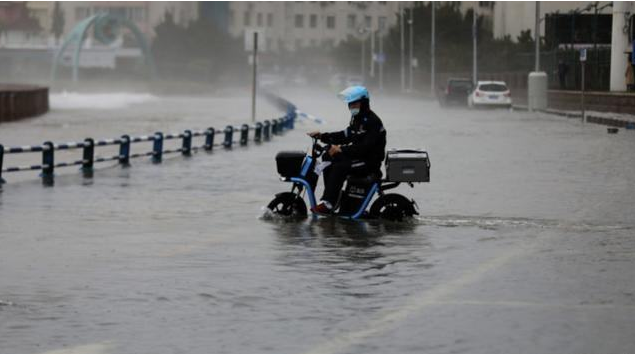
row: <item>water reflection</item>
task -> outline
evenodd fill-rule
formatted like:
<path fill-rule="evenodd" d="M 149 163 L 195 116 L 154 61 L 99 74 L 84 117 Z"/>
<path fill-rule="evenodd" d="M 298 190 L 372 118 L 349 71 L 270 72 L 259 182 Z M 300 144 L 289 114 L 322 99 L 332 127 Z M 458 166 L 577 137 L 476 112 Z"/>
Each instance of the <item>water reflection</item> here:
<path fill-rule="evenodd" d="M 427 238 L 423 235 L 414 233 L 418 225 L 416 221 L 400 223 L 357 221 L 331 217 L 333 218 L 312 218 L 305 222 L 285 220 L 278 220 L 272 221 L 279 245 L 282 250 L 288 252 L 287 256 L 300 252 L 304 255 L 296 261 L 303 263 L 309 258 L 320 263 L 343 264 L 376 262 L 386 257 L 386 248 L 391 248 L 391 253 L 412 244 L 423 245 L 427 243 Z"/>

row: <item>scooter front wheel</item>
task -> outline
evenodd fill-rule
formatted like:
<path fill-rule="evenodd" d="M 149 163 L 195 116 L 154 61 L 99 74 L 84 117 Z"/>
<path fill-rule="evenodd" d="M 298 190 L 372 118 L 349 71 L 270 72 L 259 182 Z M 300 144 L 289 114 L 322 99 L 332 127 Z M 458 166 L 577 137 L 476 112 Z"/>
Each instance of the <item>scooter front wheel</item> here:
<path fill-rule="evenodd" d="M 399 194 L 394 193 L 392 194 L 387 194 L 380 197 L 374 202 L 370 209 L 369 213 L 371 217 L 383 219 L 391 221 L 402 221 L 406 218 L 408 218 L 418 214 L 415 208 L 414 202 Z"/>
<path fill-rule="evenodd" d="M 268 204 L 267 208 L 275 214 L 286 217 L 299 218 L 303 218 L 307 217 L 307 208 L 305 203 L 303 199 L 296 194 L 291 192 L 284 192 L 276 195 L 276 197 Z"/>

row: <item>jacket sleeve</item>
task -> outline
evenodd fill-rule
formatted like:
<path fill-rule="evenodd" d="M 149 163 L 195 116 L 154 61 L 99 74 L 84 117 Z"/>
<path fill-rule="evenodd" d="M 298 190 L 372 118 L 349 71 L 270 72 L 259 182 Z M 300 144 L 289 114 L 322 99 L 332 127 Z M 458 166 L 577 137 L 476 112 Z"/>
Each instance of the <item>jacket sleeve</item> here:
<path fill-rule="evenodd" d="M 352 134 L 350 127 L 348 127 L 342 131 L 327 133 L 322 133 L 320 137 L 321 141 L 328 144 L 338 144 L 338 145 L 350 143 Z"/>
<path fill-rule="evenodd" d="M 373 146 L 375 146 L 380 143 L 382 126 L 376 123 L 372 123 L 366 126 L 367 131 L 362 140 L 356 143 L 349 145 L 341 147 L 342 153 L 348 157 L 352 159 L 361 159 L 365 157 L 371 151 Z"/>

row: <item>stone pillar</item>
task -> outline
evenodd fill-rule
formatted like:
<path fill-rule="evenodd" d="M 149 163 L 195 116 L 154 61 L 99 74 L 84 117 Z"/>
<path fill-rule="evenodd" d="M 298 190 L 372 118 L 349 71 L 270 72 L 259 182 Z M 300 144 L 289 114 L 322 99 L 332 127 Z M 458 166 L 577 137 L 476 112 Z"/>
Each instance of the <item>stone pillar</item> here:
<path fill-rule="evenodd" d="M 628 34 L 623 32 L 623 28 L 628 25 L 627 20 L 625 16 L 627 12 L 632 12 L 633 6 L 632 2 L 620 1 L 615 1 L 613 6 L 612 21 L 611 65 L 610 68 L 610 91 L 626 91 L 625 75 L 628 58 L 624 52 L 630 49 L 630 45 L 628 42 Z"/>

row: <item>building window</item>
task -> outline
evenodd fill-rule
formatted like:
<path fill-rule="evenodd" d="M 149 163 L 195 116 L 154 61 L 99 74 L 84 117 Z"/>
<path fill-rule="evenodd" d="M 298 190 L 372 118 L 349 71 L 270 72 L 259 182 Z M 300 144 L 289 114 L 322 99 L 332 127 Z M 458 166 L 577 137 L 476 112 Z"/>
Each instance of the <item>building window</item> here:
<path fill-rule="evenodd" d="M 317 40 L 315 39 L 310 39 L 310 46 L 312 47 L 316 47 L 317 45 Z"/>
<path fill-rule="evenodd" d="M 382 16 L 378 17 L 378 27 L 379 31 L 384 31 L 386 27 L 386 18 L 385 16 Z"/>
<path fill-rule="evenodd" d="M 365 16 L 364 22 L 365 20 L 365 26 L 366 28 L 371 29 L 372 27 L 372 17 L 370 16 Z"/>
<path fill-rule="evenodd" d="M 295 17 L 295 27 L 298 28 L 303 28 L 304 26 L 303 19 L 304 21 L 304 15 L 300 14 L 296 14 Z"/>
<path fill-rule="evenodd" d="M 268 13 L 267 16 L 267 26 L 269 27 L 273 27 L 273 15 L 272 13 Z"/>
<path fill-rule="evenodd" d="M 140 22 L 145 21 L 146 17 L 145 9 L 141 7 L 130 8 L 130 19 L 133 21 Z"/>
<path fill-rule="evenodd" d="M 302 46 L 302 40 L 300 39 L 296 39 L 295 42 L 295 47 L 296 49 L 300 49 Z"/>
<path fill-rule="evenodd" d="M 263 18 L 262 13 L 257 13 L 257 21 L 256 19 L 257 25 L 258 27 L 262 27 L 263 25 Z"/>
<path fill-rule="evenodd" d="M 251 13 L 249 11 L 245 11 L 247 12 L 244 12 L 244 26 L 251 26 Z"/>
<path fill-rule="evenodd" d="M 327 16 L 326 20 L 326 24 L 328 29 L 335 29 L 336 24 L 335 21 L 335 16 Z"/>
<path fill-rule="evenodd" d="M 347 16 L 347 25 L 348 29 L 354 29 L 356 25 L 356 15 L 352 14 Z"/>
<path fill-rule="evenodd" d="M 317 26 L 317 15 L 315 14 L 311 14 L 310 17 L 310 27 L 312 28 L 316 28 Z"/>

